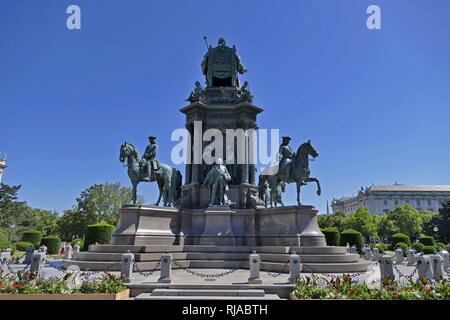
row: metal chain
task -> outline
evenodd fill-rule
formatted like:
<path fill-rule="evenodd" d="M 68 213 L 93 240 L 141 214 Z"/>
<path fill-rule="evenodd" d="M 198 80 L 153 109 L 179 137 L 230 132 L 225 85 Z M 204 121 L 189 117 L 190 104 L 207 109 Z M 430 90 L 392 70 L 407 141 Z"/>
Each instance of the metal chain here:
<path fill-rule="evenodd" d="M 392 264 L 394 269 L 397 271 L 400 276 L 400 277 L 404 277 L 408 279 L 412 278 L 418 270 L 418 266 L 416 266 L 414 270 L 413 270 L 411 274 L 407 275 L 406 276 L 403 272 L 402 273 L 399 269 L 395 264 Z"/>
<path fill-rule="evenodd" d="M 153 274 L 160 266 L 161 261 L 159 260 L 156 264 L 154 269 L 150 270 L 151 271 L 146 272 L 139 270 L 138 265 L 135 261 L 134 263 L 134 266 L 139 274 L 144 276 L 147 277 Z"/>
<path fill-rule="evenodd" d="M 267 272 L 268 275 L 273 278 L 276 278 L 286 273 L 284 272 L 286 267 L 287 265 L 288 267 L 289 261 L 290 260 L 287 260 L 282 268 L 280 272 L 276 273 L 278 272 Z"/>
<path fill-rule="evenodd" d="M 228 270 L 228 271 L 220 273 L 212 274 L 207 274 L 196 272 L 184 267 L 179 263 L 175 261 L 173 261 L 174 264 L 179 267 L 183 270 L 195 276 L 197 276 L 201 278 L 207 278 L 209 279 L 218 278 L 231 274 L 237 270 L 239 270 L 237 268 Z"/>

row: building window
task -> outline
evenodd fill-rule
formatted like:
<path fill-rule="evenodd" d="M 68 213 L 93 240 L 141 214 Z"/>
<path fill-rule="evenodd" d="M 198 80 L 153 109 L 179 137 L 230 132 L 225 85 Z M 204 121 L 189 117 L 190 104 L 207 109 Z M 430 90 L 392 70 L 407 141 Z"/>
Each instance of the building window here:
<path fill-rule="evenodd" d="M 428 205 L 431 205 L 431 200 L 428 200 Z"/>
<path fill-rule="evenodd" d="M 384 200 L 384 205 L 386 206 L 388 204 L 387 200 Z"/>
<path fill-rule="evenodd" d="M 395 205 L 398 205 L 398 200 L 395 200 Z"/>
<path fill-rule="evenodd" d="M 417 200 L 416 202 L 419 207 L 420 203 L 421 205 L 420 200 Z"/>

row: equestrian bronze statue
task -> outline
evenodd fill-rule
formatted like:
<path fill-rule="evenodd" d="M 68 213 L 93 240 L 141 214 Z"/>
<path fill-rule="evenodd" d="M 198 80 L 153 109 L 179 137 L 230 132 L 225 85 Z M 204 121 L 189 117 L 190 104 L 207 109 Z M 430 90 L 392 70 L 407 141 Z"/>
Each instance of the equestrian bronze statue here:
<path fill-rule="evenodd" d="M 309 156 L 316 158 L 318 155 L 310 140 L 300 145 L 297 152 L 293 152 L 289 146 L 290 137 L 283 137 L 283 142 L 280 147 L 279 153 L 281 158 L 278 164 L 272 167 L 264 168 L 260 176 L 260 184 L 268 183 L 270 190 L 280 190 L 281 185 L 279 184 L 285 183 L 287 184 L 295 182 L 297 189 L 297 201 L 298 205 L 301 205 L 300 198 L 300 190 L 301 186 L 305 185 L 309 182 L 316 182 L 317 186 L 317 195 L 321 195 L 321 189 L 319 181 L 317 178 L 310 177 L 309 162 Z M 271 199 L 270 203 L 277 201 L 278 203 L 282 203 L 281 194 L 276 193 L 281 199 Z M 271 198 L 276 194 L 271 191 Z"/>
<path fill-rule="evenodd" d="M 156 159 L 157 146 L 155 142 L 156 137 L 149 137 L 150 141 L 150 145 L 147 148 L 144 157 L 141 157 L 137 149 L 130 143 L 125 142 L 121 145 L 119 161 L 123 162 L 127 161 L 128 175 L 131 181 L 133 189 L 133 193 L 132 200 L 134 205 L 136 203 L 137 195 L 137 185 L 141 182 L 151 182 L 156 181 L 159 189 L 159 196 L 155 205 L 159 205 L 161 197 L 163 201 L 163 206 L 174 206 L 176 202 L 180 197 L 181 193 L 182 176 L 179 170 L 163 163 L 158 162 Z"/>

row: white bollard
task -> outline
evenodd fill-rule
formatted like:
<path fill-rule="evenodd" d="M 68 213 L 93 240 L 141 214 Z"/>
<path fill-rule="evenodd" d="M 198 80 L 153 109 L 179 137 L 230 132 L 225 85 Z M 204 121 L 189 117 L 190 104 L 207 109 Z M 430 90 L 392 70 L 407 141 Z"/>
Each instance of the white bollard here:
<path fill-rule="evenodd" d="M 403 250 L 400 248 L 399 248 L 395 249 L 396 264 L 403 264 Z"/>
<path fill-rule="evenodd" d="M 348 242 L 347 241 L 346 248 L 347 253 L 350 253 L 350 246 Z"/>
<path fill-rule="evenodd" d="M 443 260 L 443 266 L 445 271 L 448 272 L 450 271 L 450 261 L 449 252 L 445 250 L 443 250 L 438 253 L 442 256 Z"/>
<path fill-rule="evenodd" d="M 30 272 L 36 272 L 39 274 L 45 262 L 45 253 L 41 252 L 35 252 L 32 257 L 31 265 L 30 268 Z"/>
<path fill-rule="evenodd" d="M 73 249 L 71 245 L 70 244 L 66 247 L 65 252 L 64 259 L 71 260 L 69 259 L 73 259 L 72 258 Z"/>
<path fill-rule="evenodd" d="M 291 255 L 289 257 L 290 273 L 289 282 L 294 283 L 296 279 L 297 279 L 300 277 L 301 267 L 301 262 L 300 258 L 296 253 L 294 250 Z"/>
<path fill-rule="evenodd" d="M 410 266 L 414 265 L 416 262 L 415 254 L 415 250 L 413 249 L 409 249 L 407 252 L 407 265 Z"/>
<path fill-rule="evenodd" d="M 365 253 L 365 258 L 366 260 L 370 260 L 372 256 L 372 249 L 371 251 L 370 247 L 367 247 L 365 250 L 364 255 Z"/>
<path fill-rule="evenodd" d="M 442 256 L 438 254 L 435 254 L 431 256 L 432 266 L 434 278 L 439 281 L 444 279 L 444 274 L 445 276 L 443 262 L 443 258 Z"/>
<path fill-rule="evenodd" d="M 26 248 L 26 253 L 25 258 L 23 263 L 26 264 L 31 264 L 33 255 L 35 250 L 33 246 L 30 246 Z"/>
<path fill-rule="evenodd" d="M 253 253 L 249 255 L 249 260 L 250 276 L 248 279 L 248 283 L 253 284 L 260 284 L 263 282 L 260 278 L 260 267 L 261 261 L 260 256 L 255 252 L 257 251 L 253 251 Z"/>
<path fill-rule="evenodd" d="M 372 249 L 372 260 L 374 261 L 378 261 L 380 258 L 379 249 L 375 247 L 375 248 Z"/>
<path fill-rule="evenodd" d="M 416 257 L 418 269 L 418 275 L 420 280 L 426 279 L 427 280 L 431 280 L 433 279 L 433 275 L 431 258 L 427 256 L 423 255 L 422 256 L 418 256 Z"/>
<path fill-rule="evenodd" d="M 77 244 L 76 243 L 73 249 L 73 259 L 76 260 L 78 259 L 78 255 L 80 252 L 80 246 Z"/>
<path fill-rule="evenodd" d="M 131 253 L 128 249 L 128 252 L 123 254 L 121 258 L 121 275 L 127 277 L 127 278 L 131 278 L 133 272 L 133 268 L 135 260 L 135 257 L 133 253 Z"/>
<path fill-rule="evenodd" d="M 38 250 L 40 252 L 44 252 L 42 253 L 47 254 L 47 247 L 45 245 L 41 245 Z"/>
<path fill-rule="evenodd" d="M 380 266 L 380 270 L 381 280 L 383 282 L 386 276 L 389 280 L 394 280 L 395 278 L 393 268 L 393 263 L 389 255 L 382 255 L 380 258 L 380 263 L 379 261 Z"/>
<path fill-rule="evenodd" d="M 170 253 L 166 253 L 162 255 L 161 254 L 160 266 L 161 270 L 160 271 L 160 277 L 157 282 L 164 283 L 170 283 L 171 281 L 171 266 L 172 256 Z"/>

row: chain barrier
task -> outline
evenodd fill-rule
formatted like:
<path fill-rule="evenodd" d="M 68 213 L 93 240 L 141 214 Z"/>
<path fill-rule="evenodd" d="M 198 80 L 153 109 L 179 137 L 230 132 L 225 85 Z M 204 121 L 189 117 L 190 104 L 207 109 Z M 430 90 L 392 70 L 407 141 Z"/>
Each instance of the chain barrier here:
<path fill-rule="evenodd" d="M 226 276 L 235 272 L 238 268 L 231 269 L 225 272 L 213 274 L 207 274 L 196 272 L 184 267 L 179 263 L 175 261 L 173 261 L 174 265 L 179 267 L 180 268 L 184 271 L 198 277 L 205 279 L 215 279 Z"/>
<path fill-rule="evenodd" d="M 282 268 L 280 272 L 267 272 L 268 275 L 273 278 L 276 278 L 282 275 L 282 274 L 286 274 L 285 270 L 289 263 L 289 260 L 287 260 Z"/>
<path fill-rule="evenodd" d="M 151 270 L 146 272 L 139 270 L 138 265 L 136 262 L 134 262 L 133 269 L 135 268 L 137 272 L 138 273 L 143 276 L 146 277 L 147 277 L 153 274 L 160 266 L 161 261 L 159 260 L 156 264 L 154 268 Z"/>
<path fill-rule="evenodd" d="M 394 270 L 398 273 L 400 277 L 403 277 L 407 279 L 411 279 L 416 273 L 418 270 L 418 266 L 416 266 L 414 270 L 413 270 L 411 274 L 407 275 L 406 275 L 402 272 L 400 270 L 394 263 L 393 266 Z"/>

